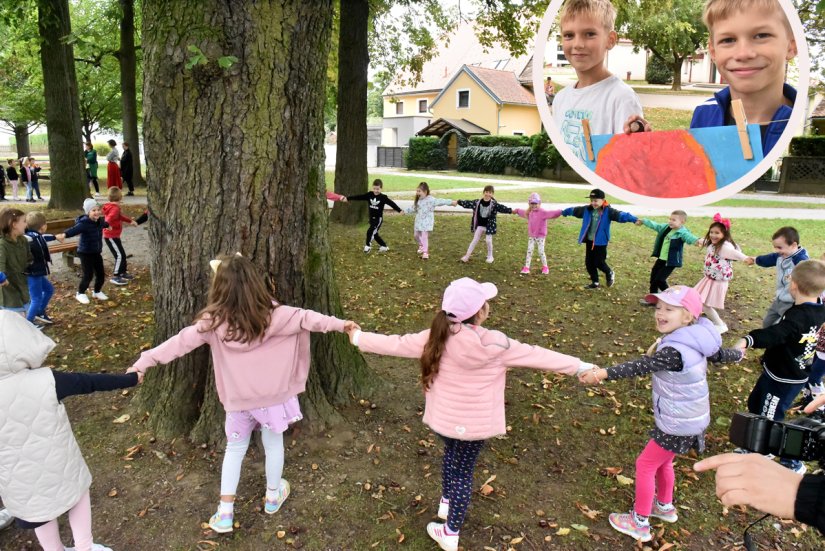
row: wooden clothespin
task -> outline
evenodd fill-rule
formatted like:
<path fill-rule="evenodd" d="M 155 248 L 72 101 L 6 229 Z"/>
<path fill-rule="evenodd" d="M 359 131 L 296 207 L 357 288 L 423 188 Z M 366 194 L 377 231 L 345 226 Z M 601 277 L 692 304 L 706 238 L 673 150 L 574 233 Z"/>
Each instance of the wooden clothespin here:
<path fill-rule="evenodd" d="M 589 119 L 582 119 L 582 126 L 584 134 L 585 143 L 588 161 L 595 161 L 594 151 L 593 150 L 591 138 L 591 131 L 589 121 Z"/>
<path fill-rule="evenodd" d="M 741 99 L 736 99 L 731 101 L 731 107 L 733 115 L 735 121 L 744 159 L 747 160 L 752 160 L 754 157 L 747 129 L 747 120 L 742 101 Z"/>

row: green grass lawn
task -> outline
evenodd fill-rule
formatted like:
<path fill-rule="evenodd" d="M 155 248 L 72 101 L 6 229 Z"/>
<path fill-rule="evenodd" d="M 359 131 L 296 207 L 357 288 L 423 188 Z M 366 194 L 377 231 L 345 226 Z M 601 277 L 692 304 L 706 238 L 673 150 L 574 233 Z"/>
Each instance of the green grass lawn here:
<path fill-rule="evenodd" d="M 666 108 L 655 108 L 652 107 L 644 109 L 645 118 L 649 121 L 655 130 L 674 130 L 679 129 L 684 130 L 689 128 L 692 115 L 692 111 Z"/>
<path fill-rule="evenodd" d="M 485 264 L 483 242 L 468 265 L 457 262 L 470 240 L 469 216 L 438 215 L 430 241 L 431 260 L 419 261 L 412 238 L 412 217 L 387 216 L 381 232 L 391 247 L 388 254 L 360 253 L 364 228 L 334 227 L 335 266 L 346 315 L 358 321 L 365 330 L 392 333 L 416 332 L 427 327 L 448 281 L 464 276 L 495 283 L 499 289 L 488 325 L 513 337 L 607 366 L 639 356 L 658 335 L 652 324 L 652 311 L 636 303 L 647 291 L 654 231 L 628 224 L 614 224 L 609 260 L 617 274 L 617 286 L 594 292 L 581 289 L 588 281 L 583 266 L 583 249 L 575 243 L 581 221 L 565 218 L 550 222 L 547 246 L 550 276 L 534 274 L 519 276 L 526 248 L 526 220 L 500 215 L 494 264 Z M 635 477 L 634 460 L 646 442 L 652 422 L 649 377 L 620 381 L 587 390 L 569 378 L 531 370 L 512 370 L 507 382 L 508 435 L 488 441 L 476 472 L 476 487 L 493 474 L 495 493 L 486 498 L 476 493 L 461 539 L 466 549 L 480 549 L 505 537 L 525 536 L 536 549 L 632 549 L 631 540 L 612 531 L 605 518 L 608 512 L 629 510 L 633 501 L 633 485 L 623 485 L 607 469 L 622 469 L 623 476 Z M 745 525 L 759 517 L 754 512 L 723 508 L 714 495 L 713 476 L 692 474 L 693 457 L 677 458 L 676 504 L 681 518 L 676 525 L 654 524 L 658 547 L 672 542 L 679 549 L 736 548 Z M 397 470 L 423 434 L 415 410 L 423 404 L 416 385 L 416 361 L 368 356 L 368 361 L 393 389 L 379 397 L 390 419 L 369 421 L 380 424 L 385 452 L 381 459 L 386 468 Z M 740 365 L 716 366 L 709 369 L 713 418 L 707 433 L 707 456 L 732 449 L 726 438 L 731 413 L 746 410 L 746 398 L 760 371 L 756 351 Z M 726 345 L 758 326 L 773 295 L 775 271 L 737 264 L 723 317 L 732 330 L 723 338 Z M 823 252 L 814 237 L 825 233 L 825 221 L 737 220 L 733 235 L 747 254 L 770 253 L 770 235 L 779 226 L 792 223 L 800 230 L 804 242 L 818 244 L 810 253 L 814 258 Z M 391 499 L 389 504 L 338 495 L 338 506 L 357 506 L 367 518 L 376 518 L 388 507 L 398 513 L 382 533 L 389 539 L 393 526 L 401 528 L 411 549 L 431 549 L 403 498 Z M 818 549 L 819 536 L 809 530 L 794 537 L 788 524 L 778 532 L 764 522 L 754 534 L 764 547 Z M 670 283 L 693 285 L 701 279 L 704 252 L 692 247 L 685 252 L 685 266 L 674 273 Z M 437 480 L 413 485 L 431 500 L 438 492 Z M 688 225 L 697 235 L 709 227 L 710 218 L 693 218 Z M 427 454 L 422 461 L 437 476 L 438 463 Z M 592 520 L 581 513 L 582 506 L 599 511 Z M 564 536 L 556 532 L 577 525 Z M 357 539 L 367 545 L 373 538 Z M 403 405 L 410 399 L 416 406 Z"/>
<path fill-rule="evenodd" d="M 636 93 L 641 94 L 682 95 L 697 95 L 710 97 L 713 93 L 713 90 L 705 90 L 683 89 L 679 91 L 675 91 L 668 89 L 647 86 L 635 85 L 631 85 L 631 87 Z"/>

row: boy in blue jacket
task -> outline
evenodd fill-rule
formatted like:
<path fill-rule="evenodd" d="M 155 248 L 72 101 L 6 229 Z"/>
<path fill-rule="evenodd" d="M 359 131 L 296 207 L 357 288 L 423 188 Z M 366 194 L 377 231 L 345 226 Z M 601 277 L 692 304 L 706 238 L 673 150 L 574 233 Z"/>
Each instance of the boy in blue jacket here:
<path fill-rule="evenodd" d="M 765 155 L 772 149 L 784 131 L 796 98 L 796 90 L 785 82 L 786 64 L 797 55 L 797 48 L 790 24 L 783 9 L 777 0 L 766 2 L 762 0 L 711 0 L 706 3 L 703 19 L 709 31 L 708 52 L 728 86 L 695 108 L 690 128 L 699 128 L 736 124 L 731 111 L 731 100 L 741 98 L 748 122 L 761 125 L 762 150 Z"/>
<path fill-rule="evenodd" d="M 637 220 L 636 225 L 643 225 L 657 232 L 653 250 L 651 256 L 657 259 L 651 269 L 649 293 L 654 294 L 669 288 L 667 279 L 675 269 L 683 265 L 683 249 L 685 243 L 692 245 L 698 242 L 699 238 L 691 233 L 685 225 L 687 214 L 682 210 L 675 210 L 671 214 L 667 223 L 659 223 L 646 219 Z M 639 300 L 641 304 L 655 306 L 643 298 Z"/>
<path fill-rule="evenodd" d="M 795 228 L 787 226 L 779 229 L 772 235 L 772 244 L 776 252 L 755 257 L 752 262 L 761 267 L 768 268 L 776 268 L 776 288 L 774 300 L 763 319 L 763 328 L 769 327 L 779 322 L 785 313 L 794 303 L 790 290 L 791 275 L 795 266 L 801 262 L 809 259 L 806 249 L 799 246 L 800 237 L 798 232 Z"/>
<path fill-rule="evenodd" d="M 629 222 L 634 223 L 638 220 L 634 215 L 615 209 L 607 204 L 605 193 L 599 189 L 593 189 L 589 195 L 590 204 L 576 207 L 570 207 L 562 211 L 562 216 L 572 216 L 582 219 L 582 225 L 578 241 L 585 244 L 585 266 L 592 282 L 586 289 L 600 289 L 600 284 L 598 271 L 602 271 L 606 277 L 606 283 L 609 288 L 615 284 L 615 271 L 606 263 L 607 253 L 607 248 L 610 238 L 610 228 L 611 222 L 625 223 Z"/>
<path fill-rule="evenodd" d="M 76 223 L 63 234 L 55 236 L 60 241 L 67 237 L 80 236 L 77 253 L 81 261 L 82 273 L 80 284 L 75 298 L 82 304 L 89 304 L 90 300 L 86 293 L 94 275 L 94 286 L 92 296 L 96 299 L 105 301 L 109 298 L 102 291 L 105 275 L 102 254 L 103 239 L 102 235 L 103 229 L 109 227 L 103 216 L 100 205 L 93 199 L 89 198 L 83 202 L 83 209 L 86 214 L 77 218 Z"/>

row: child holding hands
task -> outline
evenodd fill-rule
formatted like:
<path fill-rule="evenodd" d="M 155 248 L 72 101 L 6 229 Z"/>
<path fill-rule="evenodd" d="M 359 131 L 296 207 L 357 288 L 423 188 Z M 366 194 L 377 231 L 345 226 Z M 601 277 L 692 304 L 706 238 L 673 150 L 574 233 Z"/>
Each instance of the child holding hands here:
<path fill-rule="evenodd" d="M 93 544 L 89 489 L 91 482 L 91 475 L 73 434 L 63 401 L 68 396 L 133 387 L 140 381 L 141 376 L 135 373 L 123 375 L 54 372 L 42 364 L 56 344 L 20 316 L 0 310 L 0 355 L 5 359 L 0 366 L 0 496 L 20 528 L 33 529 L 44 551 L 64 551 L 56 518 L 68 512 L 76 551 L 112 551 L 99 544 Z"/>
<path fill-rule="evenodd" d="M 414 238 L 419 246 L 417 251 L 423 259 L 429 259 L 429 234 L 433 231 L 434 223 L 434 213 L 436 207 L 453 205 L 457 203 L 449 199 L 439 199 L 430 195 L 430 188 L 426 182 L 421 182 L 416 191 L 416 195 L 413 206 L 407 209 L 406 213 L 410 214 L 414 212 L 416 213 L 414 224 Z"/>
<path fill-rule="evenodd" d="M 482 328 L 490 313 L 488 301 L 496 296 L 498 289 L 491 283 L 479 283 L 466 277 L 452 282 L 445 290 L 440 311 L 433 320 L 430 329 L 414 334 L 389 336 L 363 332 L 355 328 L 348 331 L 352 342 L 365 352 L 420 359 L 422 383 L 425 393 L 425 411 L 422 421 L 443 438 L 445 449 L 442 470 L 442 495 L 437 514 L 445 523 L 428 523 L 427 532 L 444 550 L 455 551 L 458 547 L 459 535 L 471 497 L 474 466 L 486 439 L 506 433 L 504 394 L 506 374 L 509 367 L 519 366 L 554 371 L 572 375 L 595 367 L 576 358 L 536 346 L 520 343 L 499 332 Z"/>
<path fill-rule="evenodd" d="M 486 185 L 483 189 L 483 195 L 481 199 L 457 201 L 457 205 L 467 209 L 472 209 L 471 230 L 474 236 L 465 255 L 460 260 L 464 263 L 468 262 L 473 251 L 482 235 L 486 235 L 487 255 L 486 260 L 488 264 L 494 262 L 493 251 L 493 237 L 497 232 L 497 224 L 496 217 L 497 213 L 509 214 L 513 212 L 511 208 L 497 202 L 494 198 L 494 186 Z"/>
<path fill-rule="evenodd" d="M 704 449 L 704 432 L 710 421 L 709 389 L 706 377 L 707 362 L 734 362 L 742 360 L 743 354 L 740 350 L 722 349 L 720 335 L 708 320 L 701 318 L 702 301 L 695 289 L 684 286 L 674 286 L 660 293 L 647 295 L 646 299 L 657 306 L 654 315 L 656 329 L 665 336 L 653 345 L 646 356 L 605 369 L 595 369 L 581 374 L 578 379 L 585 384 L 597 384 L 604 380 L 639 376 L 652 373 L 655 427 L 650 432 L 651 438 L 636 461 L 636 483 L 634 508 L 630 513 L 613 513 L 609 515 L 609 522 L 613 528 L 643 543 L 652 540 L 649 517 L 655 517 L 671 523 L 677 521 L 677 513 L 672 503 L 675 480 L 673 460 L 676 455 L 686 453 L 693 447 L 700 452 Z"/>
<path fill-rule="evenodd" d="M 528 201 L 528 209 L 514 209 L 513 213 L 528 220 L 528 248 L 524 266 L 521 270 L 520 274 L 529 274 L 534 248 L 537 248 L 542 265 L 541 273 L 546 276 L 549 272 L 545 251 L 545 241 L 547 233 L 547 220 L 557 218 L 562 215 L 562 210 L 546 210 L 541 208 L 541 199 L 538 193 L 534 192 L 530 194 Z"/>
<path fill-rule="evenodd" d="M 732 238 L 730 230 L 731 224 L 729 219 L 722 218 L 720 214 L 716 213 L 705 237 L 700 241 L 700 245 L 708 245 L 704 265 L 704 278 L 694 287 L 703 299 L 703 311 L 722 335 L 729 329 L 715 309 L 724 310 L 726 295 L 729 283 L 733 276 L 732 260 L 744 261 L 747 265 L 754 262 L 744 254 Z"/>
<path fill-rule="evenodd" d="M 159 363 L 168 363 L 205 344 L 210 345 L 218 396 L 226 411 L 225 429 L 227 440 L 221 478 L 220 502 L 217 511 L 209 520 L 209 527 L 220 534 L 233 531 L 234 501 L 242 464 L 253 430 L 260 428 L 266 456 L 266 493 L 263 507 L 267 514 L 276 514 L 290 493 L 290 485 L 282 476 L 284 460 L 283 433 L 290 424 L 302 419 L 297 395 L 304 391 L 310 363 L 310 332 L 321 332 L 353 330 L 358 327 L 354 322 L 341 320 L 312 311 L 278 304 L 258 268 L 248 259 L 239 254 L 210 261 L 215 274 L 209 292 L 206 306 L 196 317 L 194 323 L 155 348 L 145 351 L 128 371 L 142 373 Z"/>

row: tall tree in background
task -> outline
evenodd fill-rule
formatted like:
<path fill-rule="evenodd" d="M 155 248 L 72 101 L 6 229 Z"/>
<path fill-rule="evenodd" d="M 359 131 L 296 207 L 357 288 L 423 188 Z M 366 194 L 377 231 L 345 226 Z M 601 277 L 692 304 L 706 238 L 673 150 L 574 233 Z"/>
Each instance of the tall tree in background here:
<path fill-rule="evenodd" d="M 49 204 L 51 208 L 68 209 L 78 209 L 88 195 L 80 132 L 81 128 L 77 85 L 72 44 L 67 39 L 71 34 L 71 27 L 68 0 L 38 0 L 38 26 L 41 42 L 41 62 L 43 77 L 50 164 L 51 195 Z"/>
<path fill-rule="evenodd" d="M 114 132 L 121 126 L 121 99 L 120 87 L 117 76 L 117 65 L 113 59 L 103 59 L 100 65 L 84 64 L 77 64 L 77 71 L 79 103 L 81 125 L 81 130 L 84 142 L 92 143 L 93 134 L 103 131 Z"/>
<path fill-rule="evenodd" d="M 238 251 L 252 259 L 274 282 L 281 302 L 342 316 L 330 253 L 323 164 L 323 114 L 327 53 L 332 16 L 331 1 L 273 0 L 233 3 L 222 0 L 183 0 L 171 4 L 163 0 L 145 0 L 143 6 L 144 96 L 144 129 L 147 167 L 153 178 L 149 191 L 150 218 L 149 229 L 153 252 L 151 268 L 155 297 L 156 341 L 161 341 L 191 323 L 196 312 L 203 307 L 209 280 L 208 261 L 217 254 Z M 160 435 L 187 434 L 197 442 L 221 439 L 221 409 L 217 401 L 208 350 L 200 349 L 164 368 L 151 370 L 147 376 L 154 379 L 139 395 L 140 406 L 151 412 L 150 423 Z M 373 384 L 364 360 L 342 334 L 313 335 L 311 375 L 302 402 L 306 416 L 319 420 L 335 417 L 334 406 L 362 394 Z M 273 358 L 272 369 L 279 369 L 278 358 Z M 170 159 L 174 159 L 176 170 L 169 170 Z"/>
<path fill-rule="evenodd" d="M 120 46 L 117 55 L 120 67 L 120 80 L 122 111 L 123 133 L 125 141 L 130 144 L 130 148 L 133 152 L 133 182 L 138 185 L 146 184 L 141 171 L 140 150 L 140 139 L 138 131 L 138 109 L 136 79 L 137 71 L 137 60 L 135 42 L 135 11 L 134 0 L 119 0 L 121 12 L 120 17 Z"/>
<path fill-rule="evenodd" d="M 369 14 L 369 0 L 340 0 L 340 28 L 338 42 L 337 131 L 335 173 L 335 192 L 346 195 L 363 193 L 367 188 L 367 88 L 369 59 L 368 46 Z M 338 202 L 330 215 L 334 221 L 353 225 L 361 222 L 366 218 L 367 206 L 366 202 L 355 202 L 349 205 Z"/>

